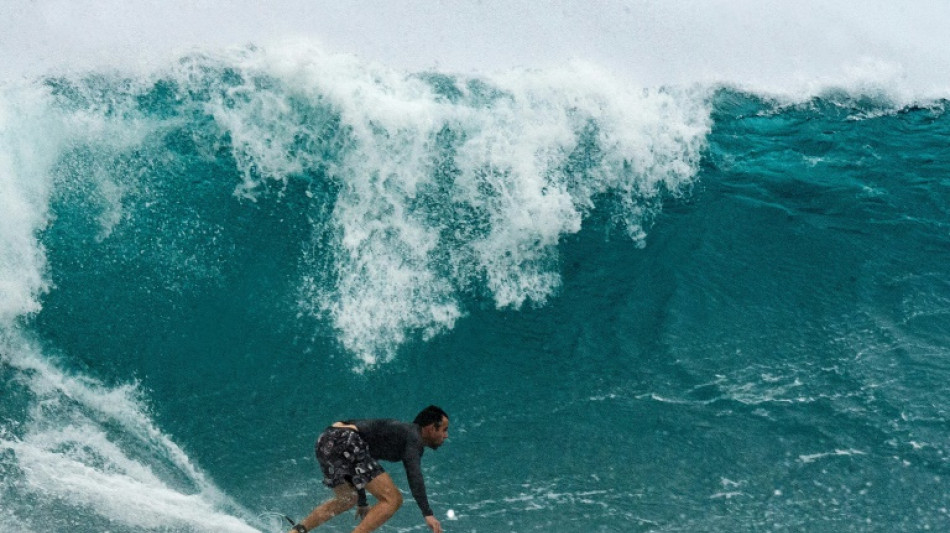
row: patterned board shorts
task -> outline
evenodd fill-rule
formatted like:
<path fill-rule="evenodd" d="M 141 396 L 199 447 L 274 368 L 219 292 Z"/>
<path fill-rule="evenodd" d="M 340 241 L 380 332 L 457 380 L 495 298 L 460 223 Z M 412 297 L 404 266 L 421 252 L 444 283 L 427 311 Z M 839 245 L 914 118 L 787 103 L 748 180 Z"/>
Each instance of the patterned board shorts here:
<path fill-rule="evenodd" d="M 367 483 L 385 471 L 374 458 L 370 455 L 368 446 L 357 431 L 351 429 L 329 427 L 321 434 L 316 443 L 315 450 L 316 456 L 324 475 L 323 483 L 331 488 L 347 483 L 351 484 L 357 489 L 363 489 Z"/>

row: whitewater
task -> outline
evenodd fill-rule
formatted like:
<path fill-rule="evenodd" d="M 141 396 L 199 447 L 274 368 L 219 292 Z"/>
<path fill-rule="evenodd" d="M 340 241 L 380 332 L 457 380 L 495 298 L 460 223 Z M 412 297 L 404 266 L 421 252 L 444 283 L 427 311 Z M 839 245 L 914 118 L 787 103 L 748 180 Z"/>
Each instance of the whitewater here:
<path fill-rule="evenodd" d="M 950 149 L 950 56 L 941 24 L 950 14 L 943 4 L 847 6 L 843 3 L 655 2 L 456 3 L 302 3 L 287 0 L 263 8 L 247 3 L 38 2 L 0 7 L 0 532 L 54 529 L 88 532 L 285 532 L 282 514 L 302 516 L 327 496 L 311 447 L 323 426 L 346 417 L 408 417 L 433 402 L 452 416 L 451 440 L 423 461 L 431 503 L 447 531 L 939 531 L 949 527 L 947 412 L 950 407 Z M 425 530 L 409 501 L 383 531 Z M 350 531 L 352 518 L 342 516 L 319 531 Z M 407 489 L 400 465 L 388 465 L 398 486 Z"/>

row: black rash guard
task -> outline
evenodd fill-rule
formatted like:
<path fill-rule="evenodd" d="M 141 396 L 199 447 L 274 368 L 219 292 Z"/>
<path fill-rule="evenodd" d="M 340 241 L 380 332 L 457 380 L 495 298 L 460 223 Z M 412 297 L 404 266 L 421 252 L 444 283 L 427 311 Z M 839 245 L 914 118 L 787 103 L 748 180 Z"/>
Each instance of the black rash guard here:
<path fill-rule="evenodd" d="M 422 440 L 420 427 L 413 423 L 407 423 L 392 419 L 365 419 L 344 421 L 344 423 L 356 426 L 360 435 L 368 445 L 370 454 L 374 459 L 395 462 L 401 461 L 404 465 L 410 489 L 413 496 L 424 516 L 430 516 L 434 514 L 429 505 L 421 468 L 421 458 L 425 448 Z M 365 504 L 365 491 L 359 491 L 360 502 Z"/>

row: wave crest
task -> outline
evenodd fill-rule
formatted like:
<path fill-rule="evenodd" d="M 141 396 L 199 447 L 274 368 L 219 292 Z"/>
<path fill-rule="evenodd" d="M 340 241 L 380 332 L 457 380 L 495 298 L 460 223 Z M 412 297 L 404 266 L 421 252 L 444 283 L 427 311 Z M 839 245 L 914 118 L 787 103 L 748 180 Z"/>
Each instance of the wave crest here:
<path fill-rule="evenodd" d="M 519 308 L 526 304 L 543 304 L 559 287 L 557 243 L 565 236 L 579 231 L 586 216 L 599 204 L 609 203 L 617 222 L 638 244 L 643 242 L 646 224 L 664 194 L 679 194 L 693 179 L 708 128 L 708 111 L 704 95 L 625 86 L 602 71 L 581 64 L 545 71 L 521 71 L 488 78 L 468 78 L 437 73 L 408 74 L 343 56 L 327 56 L 307 46 L 249 53 L 239 69 L 244 83 L 213 104 L 216 121 L 227 131 L 244 178 L 237 191 L 252 198 L 270 183 L 304 175 L 311 183 L 318 257 L 309 257 L 311 271 L 329 266 L 324 254 L 332 254 L 331 272 L 308 274 L 302 297 L 308 310 L 330 315 L 344 346 L 369 364 L 388 359 L 414 330 L 427 337 L 449 328 L 465 313 L 459 298 L 466 293 L 490 296 L 498 307 Z"/>

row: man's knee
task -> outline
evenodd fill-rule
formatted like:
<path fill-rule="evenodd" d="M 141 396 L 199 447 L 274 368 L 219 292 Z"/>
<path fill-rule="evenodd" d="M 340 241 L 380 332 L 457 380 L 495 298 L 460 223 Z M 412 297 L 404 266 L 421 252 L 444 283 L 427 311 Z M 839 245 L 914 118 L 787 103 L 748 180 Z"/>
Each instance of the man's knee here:
<path fill-rule="evenodd" d="M 398 510 L 402 506 L 403 502 L 403 497 L 401 491 L 395 490 L 397 491 L 393 491 L 391 502 L 392 507 L 393 506 L 394 510 Z"/>
<path fill-rule="evenodd" d="M 388 511 L 390 515 L 396 511 L 403 503 L 403 498 L 401 493 L 388 474 L 383 474 L 373 479 L 366 487 L 384 508 Z"/>
<path fill-rule="evenodd" d="M 389 517 L 393 516 L 401 506 L 403 502 L 403 495 L 397 490 L 390 493 L 387 493 L 384 498 L 379 500 L 379 505 L 384 514 L 384 516 Z"/>
<path fill-rule="evenodd" d="M 384 490 L 380 491 L 375 495 L 380 503 L 384 504 L 389 509 L 394 512 L 402 506 L 403 502 L 403 494 L 394 486 L 389 486 Z"/>

